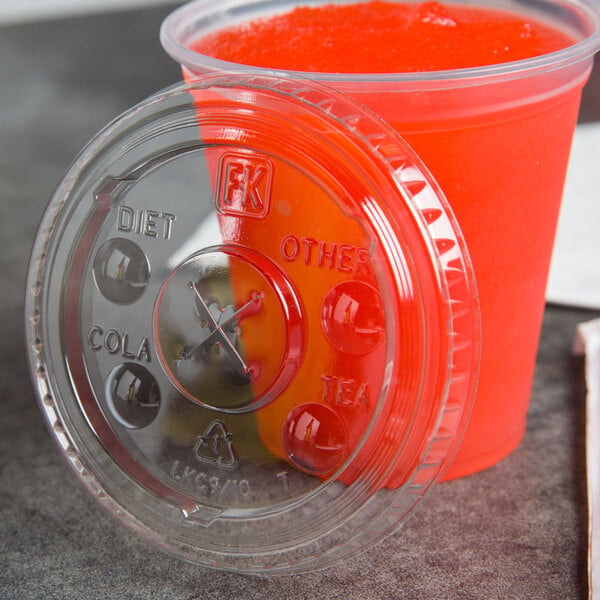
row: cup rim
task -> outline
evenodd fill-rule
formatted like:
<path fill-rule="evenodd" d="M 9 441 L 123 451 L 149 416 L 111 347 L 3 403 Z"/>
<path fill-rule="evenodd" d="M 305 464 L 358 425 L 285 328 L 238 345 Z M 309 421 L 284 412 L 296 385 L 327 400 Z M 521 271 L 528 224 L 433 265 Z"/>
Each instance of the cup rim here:
<path fill-rule="evenodd" d="M 197 23 L 199 13 L 212 10 L 216 13 L 228 8 L 250 7 L 267 3 L 262 0 L 222 0 L 217 4 L 212 0 L 192 0 L 171 12 L 164 20 L 160 29 L 160 40 L 166 52 L 183 67 L 195 72 L 250 72 L 256 75 L 271 75 L 302 78 L 333 83 L 358 82 L 384 83 L 389 82 L 429 82 L 468 80 L 481 78 L 510 79 L 569 66 L 593 56 L 600 48 L 600 4 L 591 0 L 552 0 L 532 1 L 531 5 L 563 6 L 577 13 L 582 22 L 586 20 L 589 34 L 579 41 L 563 49 L 522 60 L 467 68 L 418 72 L 371 73 L 319 72 L 260 67 L 242 63 L 236 63 L 201 54 L 190 49 L 181 38 L 194 30 L 190 25 Z M 515 8 L 528 2 L 512 2 L 509 6 L 496 2 L 488 6 Z M 287 0 L 283 3 L 292 6 L 312 3 Z"/>

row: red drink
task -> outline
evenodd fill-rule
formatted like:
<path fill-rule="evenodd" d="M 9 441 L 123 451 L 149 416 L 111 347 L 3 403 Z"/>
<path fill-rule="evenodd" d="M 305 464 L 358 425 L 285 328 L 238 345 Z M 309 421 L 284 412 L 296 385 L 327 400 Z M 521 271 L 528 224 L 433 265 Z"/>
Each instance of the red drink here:
<path fill-rule="evenodd" d="M 524 17 L 499 10 L 457 5 L 443 5 L 437 2 L 415 3 L 394 3 L 375 0 L 367 3 L 296 8 L 292 12 L 246 23 L 207 35 L 191 45 L 191 49 L 201 54 L 232 62 L 266 68 L 309 72 L 340 73 L 390 73 L 436 71 L 474 67 L 525 59 L 555 51 L 572 44 L 574 40 L 562 31 Z"/>
<path fill-rule="evenodd" d="M 457 477 L 490 466 L 508 454 L 523 436 L 543 307 L 545 286 L 571 140 L 577 116 L 581 89 L 589 72 L 590 64 L 567 64 L 560 70 L 524 66 L 478 72 L 476 67 L 525 59 L 566 48 L 576 36 L 539 21 L 486 8 L 443 6 L 436 3 L 409 5 L 377 2 L 360 5 L 329 5 L 315 9 L 305 8 L 205 35 L 188 43 L 200 58 L 199 64 L 183 65 L 188 75 L 237 65 L 305 72 L 343 91 L 382 117 L 412 146 L 438 182 L 456 214 L 472 258 L 480 296 L 482 327 L 482 360 L 477 395 L 469 426 L 448 477 Z M 268 426 L 262 437 L 274 453 L 283 454 Z M 258 232 L 249 235 L 255 247 L 265 251 Z M 300 276 L 300 287 L 312 287 L 309 275 Z M 434 72 L 430 78 L 417 72 Z M 468 69 L 466 73 L 446 69 Z"/>

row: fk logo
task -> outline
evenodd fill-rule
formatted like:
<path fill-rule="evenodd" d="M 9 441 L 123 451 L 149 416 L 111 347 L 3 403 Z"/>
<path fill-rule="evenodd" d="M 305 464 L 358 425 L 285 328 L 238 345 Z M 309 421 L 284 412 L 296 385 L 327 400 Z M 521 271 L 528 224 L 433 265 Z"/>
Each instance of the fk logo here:
<path fill-rule="evenodd" d="M 217 209 L 223 214 L 259 218 L 264 218 L 268 214 L 270 203 L 272 176 L 272 164 L 268 159 L 232 153 L 226 153 L 221 158 L 219 172 L 219 182 L 217 194 Z"/>

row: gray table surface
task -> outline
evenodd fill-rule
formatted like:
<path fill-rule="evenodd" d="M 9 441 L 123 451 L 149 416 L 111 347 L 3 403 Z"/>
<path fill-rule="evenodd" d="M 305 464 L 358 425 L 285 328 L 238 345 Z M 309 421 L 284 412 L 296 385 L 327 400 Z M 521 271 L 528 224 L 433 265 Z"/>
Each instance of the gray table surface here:
<path fill-rule="evenodd" d="M 158 43 L 158 26 L 171 7 L 159 8 L 0 28 L 0 315 L 3 325 L 0 334 L 0 598 L 215 599 L 402 599 L 574 599 L 587 597 L 587 521 L 585 479 L 584 414 L 585 393 L 582 362 L 570 354 L 575 325 L 599 314 L 549 306 L 546 312 L 526 437 L 515 453 L 493 468 L 464 479 L 439 485 L 400 533 L 365 554 L 331 569 L 307 575 L 264 579 L 210 571 L 178 561 L 147 545 L 104 513 L 86 493 L 63 462 L 41 419 L 27 370 L 23 334 L 23 299 L 28 255 L 41 213 L 54 187 L 80 147 L 105 123 L 150 93 L 180 79 L 178 68 L 163 52 Z M 581 120 L 600 120 L 600 79 L 597 69 L 584 96 Z"/>

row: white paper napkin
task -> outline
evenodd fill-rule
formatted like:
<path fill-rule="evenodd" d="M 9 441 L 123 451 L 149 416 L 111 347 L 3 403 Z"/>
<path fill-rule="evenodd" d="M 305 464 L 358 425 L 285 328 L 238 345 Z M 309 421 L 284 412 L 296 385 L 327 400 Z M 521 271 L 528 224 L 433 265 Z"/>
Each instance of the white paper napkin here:
<path fill-rule="evenodd" d="M 578 325 L 574 346 L 574 352 L 578 354 L 585 354 L 586 381 L 587 391 L 586 426 L 586 457 L 589 524 L 588 537 L 588 565 L 589 599 L 600 598 L 600 318 Z"/>
<path fill-rule="evenodd" d="M 546 297 L 550 302 L 594 309 L 600 309 L 600 122 L 579 125 L 576 129 L 568 172 Z"/>

